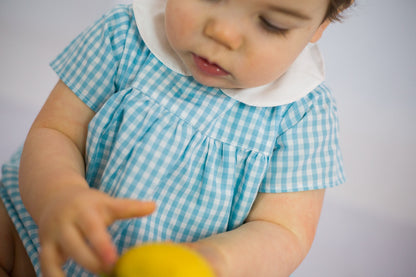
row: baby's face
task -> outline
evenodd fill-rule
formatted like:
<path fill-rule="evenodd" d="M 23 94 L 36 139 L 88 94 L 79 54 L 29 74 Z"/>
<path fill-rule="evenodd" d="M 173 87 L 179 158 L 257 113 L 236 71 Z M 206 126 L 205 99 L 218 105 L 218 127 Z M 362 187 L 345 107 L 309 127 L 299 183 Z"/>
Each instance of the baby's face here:
<path fill-rule="evenodd" d="M 315 42 L 320 36 L 325 27 L 321 24 L 330 0 L 167 0 L 166 15 L 166 31 L 169 42 L 188 68 L 196 80 L 204 85 L 223 88 L 248 88 L 266 84 L 280 77 L 288 68 L 307 44 L 311 41 Z"/>

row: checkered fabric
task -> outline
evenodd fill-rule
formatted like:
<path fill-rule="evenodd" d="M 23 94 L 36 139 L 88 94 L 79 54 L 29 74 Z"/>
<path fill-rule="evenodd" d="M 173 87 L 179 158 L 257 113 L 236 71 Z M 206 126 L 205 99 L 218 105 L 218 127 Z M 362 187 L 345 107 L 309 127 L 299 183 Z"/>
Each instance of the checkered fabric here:
<path fill-rule="evenodd" d="M 119 221 L 108 228 L 120 252 L 140 242 L 170 240 L 179 242 L 195 240 L 236 228 L 243 223 L 258 193 L 278 193 L 328 188 L 342 183 L 344 178 L 338 140 L 337 110 L 330 91 L 323 83 L 299 101 L 287 105 L 267 108 L 245 105 L 225 95 L 220 89 L 205 87 L 195 82 L 193 78 L 175 73 L 162 64 L 149 50 L 140 38 L 130 6 L 122 5 L 108 13 L 79 36 L 52 62 L 51 66 L 76 95 L 97 113 L 89 125 L 86 155 L 87 166 L 86 177 L 91 186 L 116 197 L 125 197 L 156 201 L 158 206 L 155 213 L 145 218 Z M 11 161 L 3 167 L 3 180 L 2 197 L 35 266 L 39 274 L 38 252 L 39 246 L 36 226 L 22 204 L 17 183 L 20 150 Z M 64 267 L 69 276 L 91 276 L 87 272 L 70 260 Z"/>

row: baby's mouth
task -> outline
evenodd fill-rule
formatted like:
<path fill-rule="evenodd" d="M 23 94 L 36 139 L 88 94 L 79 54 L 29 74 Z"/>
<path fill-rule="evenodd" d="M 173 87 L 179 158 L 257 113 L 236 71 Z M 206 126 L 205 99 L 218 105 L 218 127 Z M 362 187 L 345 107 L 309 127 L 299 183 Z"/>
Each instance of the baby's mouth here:
<path fill-rule="evenodd" d="M 202 57 L 195 54 L 193 54 L 193 58 L 196 65 L 199 70 L 204 73 L 208 75 L 215 76 L 225 76 L 231 74 L 225 70 L 218 65 L 214 63 L 209 62 L 208 60 Z"/>

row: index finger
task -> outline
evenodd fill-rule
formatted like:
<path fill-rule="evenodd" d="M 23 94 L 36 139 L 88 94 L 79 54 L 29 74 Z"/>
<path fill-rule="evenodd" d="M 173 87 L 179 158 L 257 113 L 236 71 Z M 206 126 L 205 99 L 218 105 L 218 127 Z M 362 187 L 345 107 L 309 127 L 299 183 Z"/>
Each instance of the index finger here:
<path fill-rule="evenodd" d="M 154 211 L 156 207 L 156 203 L 152 201 L 142 201 L 131 199 L 113 198 L 109 207 L 110 210 L 109 213 L 110 216 L 108 224 L 109 224 L 116 220 L 127 219 L 137 217 L 142 217 L 150 214 Z"/>

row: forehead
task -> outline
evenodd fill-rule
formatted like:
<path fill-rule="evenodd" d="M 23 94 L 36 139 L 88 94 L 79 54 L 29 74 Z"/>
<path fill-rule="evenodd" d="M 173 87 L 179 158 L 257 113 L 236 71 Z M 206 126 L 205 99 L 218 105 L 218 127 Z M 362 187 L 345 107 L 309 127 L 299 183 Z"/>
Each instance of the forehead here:
<path fill-rule="evenodd" d="M 236 2 L 248 2 L 252 5 L 256 6 L 260 6 L 279 9 L 284 10 L 293 11 L 297 11 L 305 13 L 316 13 L 323 12 L 325 13 L 329 5 L 330 0 L 239 0 Z"/>

